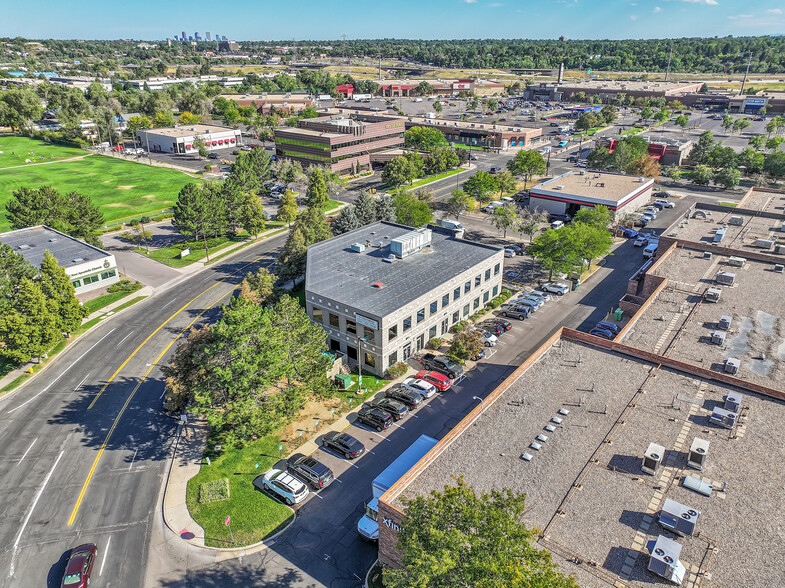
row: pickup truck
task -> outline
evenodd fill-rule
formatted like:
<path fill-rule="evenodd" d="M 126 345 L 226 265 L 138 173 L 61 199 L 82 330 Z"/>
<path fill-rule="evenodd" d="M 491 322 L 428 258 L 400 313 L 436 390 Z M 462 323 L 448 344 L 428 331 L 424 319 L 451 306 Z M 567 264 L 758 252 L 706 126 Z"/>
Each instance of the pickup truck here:
<path fill-rule="evenodd" d="M 463 375 L 464 373 L 463 367 L 459 364 L 442 355 L 438 355 L 431 353 L 426 353 L 420 358 L 420 362 L 426 369 L 437 371 L 446 375 L 453 380 L 454 380 Z"/>

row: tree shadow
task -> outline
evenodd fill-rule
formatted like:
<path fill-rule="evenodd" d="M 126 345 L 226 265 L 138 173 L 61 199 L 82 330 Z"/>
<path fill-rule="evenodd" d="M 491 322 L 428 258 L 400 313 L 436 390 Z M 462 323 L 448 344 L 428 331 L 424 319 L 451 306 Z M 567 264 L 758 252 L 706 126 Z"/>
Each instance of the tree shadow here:
<path fill-rule="evenodd" d="M 51 566 L 48 572 L 46 583 L 47 588 L 60 588 L 62 580 L 64 576 L 68 560 L 73 550 L 69 549 L 63 552 L 58 561 Z"/>

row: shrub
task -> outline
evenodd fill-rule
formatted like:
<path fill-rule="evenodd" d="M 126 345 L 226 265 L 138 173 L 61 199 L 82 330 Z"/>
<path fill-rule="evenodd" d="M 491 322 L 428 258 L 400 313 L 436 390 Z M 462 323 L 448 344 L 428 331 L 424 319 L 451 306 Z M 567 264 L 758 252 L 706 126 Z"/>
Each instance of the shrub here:
<path fill-rule="evenodd" d="M 228 478 L 221 478 L 221 479 L 210 481 L 199 485 L 199 492 L 198 501 L 203 504 L 229 499 L 229 482 Z"/>
<path fill-rule="evenodd" d="M 408 369 L 408 365 L 404 362 L 400 361 L 388 367 L 385 375 L 386 379 L 392 380 L 404 375 Z"/>
<path fill-rule="evenodd" d="M 138 219 L 133 219 L 128 222 L 128 225 L 132 227 L 136 227 L 139 226 L 140 223 Z"/>
<path fill-rule="evenodd" d="M 441 345 L 443 340 L 439 337 L 434 337 L 428 341 L 428 346 L 432 349 L 438 349 Z"/>
<path fill-rule="evenodd" d="M 122 280 L 108 287 L 107 292 L 111 293 L 118 292 L 134 292 L 142 288 L 142 284 L 137 281 L 133 282 L 129 280 Z"/>
<path fill-rule="evenodd" d="M 144 224 L 148 224 L 152 222 L 152 219 L 148 216 L 142 216 L 139 220 L 140 222 Z"/>
<path fill-rule="evenodd" d="M 468 324 L 469 323 L 465 320 L 461 320 L 453 326 L 450 330 L 454 333 L 460 333 L 465 329 Z"/>

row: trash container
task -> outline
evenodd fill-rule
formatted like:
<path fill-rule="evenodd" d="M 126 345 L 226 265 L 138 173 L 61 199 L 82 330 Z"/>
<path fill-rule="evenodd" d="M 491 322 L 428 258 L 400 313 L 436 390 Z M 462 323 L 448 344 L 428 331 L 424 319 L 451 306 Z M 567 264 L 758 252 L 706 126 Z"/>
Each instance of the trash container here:
<path fill-rule="evenodd" d="M 623 320 L 623 309 L 619 308 L 618 308 L 614 310 L 613 315 L 615 321 L 619 321 Z"/>
<path fill-rule="evenodd" d="M 340 390 L 347 390 L 352 384 L 350 375 L 346 374 L 337 374 L 335 377 L 335 382 Z"/>
<path fill-rule="evenodd" d="M 577 290 L 580 284 L 580 280 L 576 280 L 573 282 L 572 291 Z"/>

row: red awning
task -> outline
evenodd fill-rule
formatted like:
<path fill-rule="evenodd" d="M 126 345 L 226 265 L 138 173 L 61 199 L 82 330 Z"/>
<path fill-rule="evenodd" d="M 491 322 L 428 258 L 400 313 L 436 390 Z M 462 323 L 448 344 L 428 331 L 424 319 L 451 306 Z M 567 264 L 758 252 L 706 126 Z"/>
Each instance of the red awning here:
<path fill-rule="evenodd" d="M 218 140 L 218 144 L 222 144 L 225 142 L 222 140 Z"/>
<path fill-rule="evenodd" d="M 188 149 L 192 148 L 192 145 L 189 144 L 189 145 L 184 146 Z"/>
<path fill-rule="evenodd" d="M 233 138 L 229 140 L 231 143 L 235 143 L 235 139 Z"/>
<path fill-rule="evenodd" d="M 212 145 L 217 145 L 217 141 L 212 141 Z"/>

